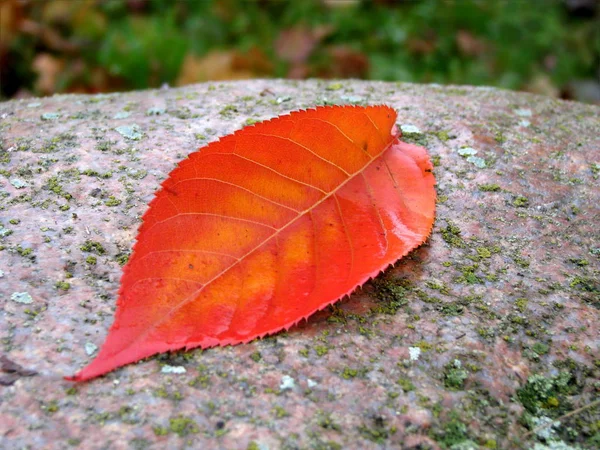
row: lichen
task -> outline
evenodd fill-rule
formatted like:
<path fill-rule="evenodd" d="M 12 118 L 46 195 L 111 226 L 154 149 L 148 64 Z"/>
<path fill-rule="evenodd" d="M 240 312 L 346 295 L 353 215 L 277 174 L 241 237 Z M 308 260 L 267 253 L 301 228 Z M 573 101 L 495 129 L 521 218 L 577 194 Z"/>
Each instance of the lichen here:
<path fill-rule="evenodd" d="M 452 247 L 461 248 L 465 248 L 465 243 L 461 236 L 461 230 L 452 220 L 448 219 L 446 227 L 441 230 L 443 240 L 447 243 Z"/>
<path fill-rule="evenodd" d="M 199 432 L 199 428 L 197 424 L 193 419 L 180 415 L 176 416 L 176 417 L 169 419 L 169 430 L 174 433 L 181 437 L 184 437 L 190 434 L 194 434 Z"/>
<path fill-rule="evenodd" d="M 527 197 L 523 196 L 516 196 L 513 200 L 512 204 L 517 207 L 527 207 L 529 204 L 529 200 Z"/>
<path fill-rule="evenodd" d="M 84 244 L 79 249 L 85 252 L 95 253 L 98 255 L 103 255 L 107 252 L 106 251 L 102 245 L 102 244 L 96 241 L 86 240 Z"/>

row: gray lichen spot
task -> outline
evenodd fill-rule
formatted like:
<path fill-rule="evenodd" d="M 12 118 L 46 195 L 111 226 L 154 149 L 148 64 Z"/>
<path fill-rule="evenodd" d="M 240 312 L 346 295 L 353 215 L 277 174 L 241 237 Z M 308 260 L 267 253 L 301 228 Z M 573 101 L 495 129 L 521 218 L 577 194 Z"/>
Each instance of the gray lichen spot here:
<path fill-rule="evenodd" d="M 25 304 L 31 304 L 33 303 L 33 299 L 29 293 L 27 292 L 14 292 L 11 296 L 11 300 L 12 300 L 18 303 Z"/>
<path fill-rule="evenodd" d="M 60 116 L 60 114 L 58 113 L 43 113 L 41 116 L 41 120 L 47 121 L 54 120 L 58 119 Z"/>
<path fill-rule="evenodd" d="M 131 114 L 131 113 L 126 111 L 122 111 L 117 113 L 113 116 L 113 119 L 123 119 L 128 118 Z"/>
<path fill-rule="evenodd" d="M 401 124 L 400 128 L 403 134 L 407 135 L 414 134 L 421 134 L 421 130 L 416 126 L 412 124 Z"/>
<path fill-rule="evenodd" d="M 14 178 L 10 180 L 11 186 L 12 184 L 15 188 L 20 189 L 24 188 L 28 186 L 28 183 L 18 178 Z"/>
<path fill-rule="evenodd" d="M 284 375 L 279 386 L 281 391 L 292 389 L 295 387 L 295 379 L 288 375 Z"/>
<path fill-rule="evenodd" d="M 141 129 L 136 123 L 132 125 L 125 125 L 117 127 L 116 130 L 118 132 L 125 138 L 131 140 L 139 140 L 143 137 L 143 133 Z"/>
<path fill-rule="evenodd" d="M 341 95 L 340 98 L 342 101 L 347 102 L 353 104 L 358 104 L 364 101 L 362 97 L 353 95 Z"/>
<path fill-rule="evenodd" d="M 516 109 L 514 113 L 521 117 L 531 117 L 532 115 L 532 111 L 529 109 Z"/>
<path fill-rule="evenodd" d="M 5 228 L 1 223 L 0 226 L 0 237 L 4 237 L 9 236 L 14 232 L 11 229 L 7 228 Z"/>
<path fill-rule="evenodd" d="M 457 151 L 458 154 L 464 157 L 468 157 L 476 155 L 478 152 L 478 151 L 470 147 L 463 147 Z"/>
<path fill-rule="evenodd" d="M 487 165 L 484 159 L 480 157 L 476 156 L 470 156 L 466 158 L 467 161 L 473 164 L 477 167 L 479 168 L 483 168 L 487 167 Z"/>
<path fill-rule="evenodd" d="M 84 347 L 87 355 L 90 356 L 97 351 L 98 347 L 94 344 L 90 342 L 86 342 Z"/>
<path fill-rule="evenodd" d="M 186 368 L 183 366 L 179 366 L 164 365 L 161 369 L 161 373 L 168 374 L 183 374 L 187 372 Z"/>

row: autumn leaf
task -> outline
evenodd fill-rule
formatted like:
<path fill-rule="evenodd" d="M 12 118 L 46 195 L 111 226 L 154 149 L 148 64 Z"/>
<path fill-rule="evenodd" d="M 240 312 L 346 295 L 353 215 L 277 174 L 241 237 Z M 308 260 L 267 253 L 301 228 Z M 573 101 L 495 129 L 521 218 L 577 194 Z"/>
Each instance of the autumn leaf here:
<path fill-rule="evenodd" d="M 134 250 L 122 277 L 115 321 L 97 358 L 69 380 L 84 381 L 150 355 L 164 351 L 243 343 L 286 329 L 340 299 L 424 242 L 432 227 L 435 205 L 434 179 L 430 162 L 425 149 L 398 141 L 395 124 L 396 112 L 387 106 L 356 107 L 339 106 L 299 111 L 242 129 L 192 154 L 171 172 L 145 213 Z"/>

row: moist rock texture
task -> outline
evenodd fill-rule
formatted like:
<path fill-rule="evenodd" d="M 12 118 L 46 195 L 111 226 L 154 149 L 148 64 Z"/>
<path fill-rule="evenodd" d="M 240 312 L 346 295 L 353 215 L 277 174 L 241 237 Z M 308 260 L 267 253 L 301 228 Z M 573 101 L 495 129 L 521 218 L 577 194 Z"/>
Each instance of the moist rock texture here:
<path fill-rule="evenodd" d="M 0 103 L 0 328 L 2 351 L 0 379 L 0 447 L 61 449 L 198 448 L 208 449 L 469 448 L 598 448 L 600 444 L 600 319 L 600 107 L 493 89 L 351 81 L 340 82 L 259 80 L 195 85 L 182 88 L 93 96 L 62 96 Z M 63 380 L 94 358 L 111 325 L 122 266 L 127 260 L 141 217 L 158 186 L 179 160 L 203 145 L 245 125 L 297 109 L 326 104 L 382 104 L 394 106 L 406 141 L 426 146 L 434 162 L 438 196 L 437 222 L 428 242 L 354 294 L 288 331 L 244 345 L 159 355 L 80 385 Z"/>

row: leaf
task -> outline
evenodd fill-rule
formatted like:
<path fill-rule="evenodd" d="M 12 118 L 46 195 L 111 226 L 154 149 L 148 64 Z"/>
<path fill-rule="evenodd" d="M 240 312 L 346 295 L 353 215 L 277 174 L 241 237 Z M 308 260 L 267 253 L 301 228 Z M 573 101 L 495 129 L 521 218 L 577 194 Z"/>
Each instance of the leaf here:
<path fill-rule="evenodd" d="M 190 155 L 173 170 L 145 212 L 133 252 L 122 277 L 115 321 L 97 358 L 69 380 L 82 381 L 162 351 L 243 343 L 286 329 L 348 294 L 422 243 L 431 231 L 435 207 L 434 176 L 425 149 L 398 141 L 395 126 L 396 112 L 387 106 L 359 107 L 341 106 L 299 111 L 243 129 Z"/>

